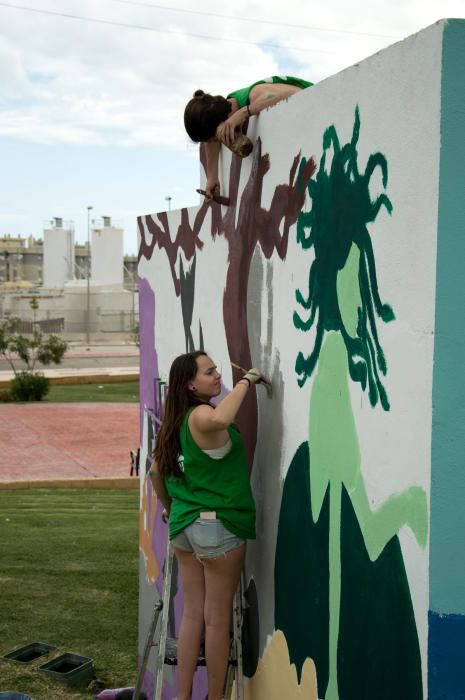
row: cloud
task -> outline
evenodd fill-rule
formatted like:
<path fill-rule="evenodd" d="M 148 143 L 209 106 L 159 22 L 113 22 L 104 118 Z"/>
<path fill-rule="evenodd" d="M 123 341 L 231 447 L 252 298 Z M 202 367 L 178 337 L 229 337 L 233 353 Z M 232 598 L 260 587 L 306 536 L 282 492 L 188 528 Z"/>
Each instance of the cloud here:
<path fill-rule="evenodd" d="M 291 72 L 316 82 L 358 61 L 402 37 L 437 19 L 433 3 L 412 0 L 396 4 L 396 11 L 384 0 L 367 3 L 332 0 L 324 4 L 302 0 L 288 0 L 284 9 L 281 0 L 262 0 L 240 1 L 226 8 L 205 0 L 200 14 L 177 12 L 106 0 L 90 1 L 28 0 L 32 7 L 110 21 L 150 27 L 158 31 L 144 31 L 27 12 L 0 7 L 2 34 L 0 41 L 0 135 L 39 143 L 54 144 L 148 146 L 185 151 L 186 143 L 182 122 L 184 105 L 196 87 L 221 95 L 267 75 Z M 457 14 L 462 4 L 459 0 L 444 0 L 441 6 L 442 13 Z M 222 37 L 233 41 L 199 39 L 193 35 Z M 270 44 L 290 47 L 285 49 L 271 49 Z M 231 13 L 227 19 L 214 15 Z M 263 18 L 262 23 L 245 20 Z"/>

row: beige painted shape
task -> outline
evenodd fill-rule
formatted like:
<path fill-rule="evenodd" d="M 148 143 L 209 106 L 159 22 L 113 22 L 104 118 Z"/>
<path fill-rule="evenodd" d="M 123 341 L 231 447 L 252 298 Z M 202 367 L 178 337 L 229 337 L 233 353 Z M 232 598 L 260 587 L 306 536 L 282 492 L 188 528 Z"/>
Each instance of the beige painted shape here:
<path fill-rule="evenodd" d="M 147 581 L 153 583 L 158 576 L 159 570 L 155 554 L 152 548 L 152 539 L 154 527 L 156 511 L 158 506 L 158 500 L 152 489 L 148 476 L 146 475 L 142 489 L 142 505 L 140 510 L 139 529 L 139 548 L 144 556 L 146 567 L 146 577 Z M 149 509 L 149 498 L 152 502 L 152 508 L 150 522 L 147 522 Z"/>
<path fill-rule="evenodd" d="M 249 680 L 245 682 L 244 695 L 245 700 L 318 700 L 316 670 L 313 660 L 309 658 L 306 659 L 302 670 L 301 683 L 297 682 L 297 674 L 295 665 L 290 662 L 289 653 L 286 639 L 282 631 L 275 631 L 258 665 L 255 675 Z M 235 688 L 233 688 L 232 697 L 235 698 Z"/>

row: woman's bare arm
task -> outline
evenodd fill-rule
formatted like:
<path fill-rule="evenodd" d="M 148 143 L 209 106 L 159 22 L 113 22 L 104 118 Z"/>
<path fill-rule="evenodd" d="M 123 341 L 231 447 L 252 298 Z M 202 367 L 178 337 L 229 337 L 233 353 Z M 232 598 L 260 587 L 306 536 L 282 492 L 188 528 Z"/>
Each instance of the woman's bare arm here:
<path fill-rule="evenodd" d="M 193 410 L 189 420 L 194 428 L 202 432 L 211 432 L 224 430 L 233 422 L 246 395 L 249 389 L 248 381 L 240 380 L 230 393 L 214 408 L 208 405 L 200 405 Z M 259 370 L 252 370 L 255 374 L 246 374 L 252 385 L 261 377 Z"/>
<path fill-rule="evenodd" d="M 206 170 L 207 180 L 205 189 L 207 194 L 207 199 L 211 199 L 215 193 L 219 192 L 220 187 L 218 173 L 218 167 L 219 155 L 221 144 L 217 141 L 205 141 L 206 163 Z"/>
<path fill-rule="evenodd" d="M 299 87 L 291 85 L 281 84 L 273 84 L 266 83 L 257 85 L 251 90 L 249 98 L 249 110 L 254 116 L 263 110 L 273 106 L 283 99 L 286 99 L 296 93 L 302 91 Z"/>
<path fill-rule="evenodd" d="M 154 460 L 149 471 L 149 476 L 153 487 L 156 493 L 158 498 L 161 502 L 167 513 L 169 515 L 170 510 L 171 506 L 171 498 L 166 490 L 165 481 L 161 474 L 159 472 L 157 463 Z"/>
<path fill-rule="evenodd" d="M 243 107 L 237 110 L 224 122 L 217 128 L 217 137 L 229 148 L 236 138 L 236 130 L 249 116 L 255 116 L 265 109 L 273 106 L 283 100 L 301 90 L 296 86 L 281 84 L 273 84 L 265 83 L 254 86 L 250 93 L 248 107 Z"/>

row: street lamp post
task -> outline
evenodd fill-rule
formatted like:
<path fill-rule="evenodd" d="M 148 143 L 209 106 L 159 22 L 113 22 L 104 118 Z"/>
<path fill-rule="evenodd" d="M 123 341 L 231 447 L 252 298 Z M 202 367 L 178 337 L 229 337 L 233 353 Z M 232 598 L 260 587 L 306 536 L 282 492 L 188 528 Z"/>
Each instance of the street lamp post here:
<path fill-rule="evenodd" d="M 165 202 L 166 200 L 168 204 L 168 211 L 172 210 L 171 209 L 171 203 L 172 197 L 170 196 L 166 196 L 165 198 Z"/>
<path fill-rule="evenodd" d="M 87 246 L 88 250 L 87 269 L 87 306 L 86 329 L 86 344 L 89 345 L 90 343 L 90 213 L 93 208 L 92 206 L 87 206 Z"/>

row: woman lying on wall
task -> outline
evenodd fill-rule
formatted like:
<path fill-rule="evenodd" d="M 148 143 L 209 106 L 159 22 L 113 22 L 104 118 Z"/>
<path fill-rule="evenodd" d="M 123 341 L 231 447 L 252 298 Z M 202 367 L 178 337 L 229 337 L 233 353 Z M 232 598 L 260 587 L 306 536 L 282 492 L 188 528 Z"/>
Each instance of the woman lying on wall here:
<path fill-rule="evenodd" d="M 239 432 L 232 424 L 247 394 L 262 375 L 255 368 L 244 374 L 231 392 L 214 407 L 210 401 L 221 393 L 221 377 L 212 359 L 201 350 L 177 356 L 171 367 L 163 422 L 158 436 L 150 475 L 152 483 L 169 519 L 169 535 L 177 558 L 184 591 L 184 607 L 178 642 L 178 659 L 179 677 L 178 700 L 189 700 L 200 647 L 204 634 L 207 669 L 209 700 L 222 700 L 229 655 L 232 602 L 244 563 L 246 539 L 255 538 L 255 507 L 250 485 L 244 444 Z"/>
<path fill-rule="evenodd" d="M 205 142 L 207 166 L 206 198 L 210 199 L 220 191 L 218 172 L 218 161 L 221 142 L 230 149 L 237 136 L 238 130 L 249 117 L 258 115 L 261 111 L 272 106 L 305 88 L 312 86 L 311 82 L 289 76 L 273 76 L 265 80 L 260 80 L 248 87 L 234 91 L 225 98 L 221 96 L 213 96 L 198 89 L 185 108 L 184 121 L 187 133 L 194 142 Z"/>

